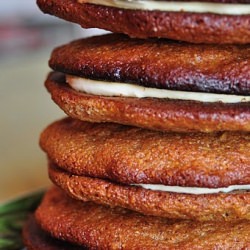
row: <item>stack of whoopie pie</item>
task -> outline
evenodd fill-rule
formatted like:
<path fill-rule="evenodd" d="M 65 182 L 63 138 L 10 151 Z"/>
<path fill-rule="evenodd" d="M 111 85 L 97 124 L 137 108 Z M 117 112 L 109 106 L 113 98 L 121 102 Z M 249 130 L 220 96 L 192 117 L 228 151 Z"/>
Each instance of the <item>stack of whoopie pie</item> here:
<path fill-rule="evenodd" d="M 55 186 L 47 192 L 41 204 L 24 229 L 24 239 L 28 249 L 217 249 L 250 249 L 250 44 L 250 0 L 167 1 L 53 0 L 37 0 L 42 11 L 79 24 L 87 28 L 93 27 L 106 29 L 114 33 L 77 40 L 55 49 L 52 53 L 49 64 L 53 71 L 49 75 L 45 84 L 53 99 L 69 117 L 51 124 L 41 135 L 40 145 L 47 154 L 49 161 L 49 176 Z"/>

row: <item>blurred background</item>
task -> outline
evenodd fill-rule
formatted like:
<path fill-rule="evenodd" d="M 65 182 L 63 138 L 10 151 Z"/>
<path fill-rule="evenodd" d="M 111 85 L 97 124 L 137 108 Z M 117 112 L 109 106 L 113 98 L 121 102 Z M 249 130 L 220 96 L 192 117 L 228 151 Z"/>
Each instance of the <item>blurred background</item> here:
<path fill-rule="evenodd" d="M 45 155 L 40 149 L 38 143 L 40 132 L 50 123 L 66 115 L 51 101 L 50 96 L 46 91 L 43 85 L 44 81 L 49 70 L 47 64 L 51 51 L 54 47 L 80 37 L 101 33 L 102 31 L 96 29 L 84 30 L 77 25 L 69 23 L 51 16 L 43 14 L 36 5 L 35 0 L 10 0 L 6 1 L 1 1 L 0 14 L 0 116 L 0 203 L 10 199 L 20 194 L 23 194 L 49 185 L 49 181 L 47 175 L 47 160 Z"/>

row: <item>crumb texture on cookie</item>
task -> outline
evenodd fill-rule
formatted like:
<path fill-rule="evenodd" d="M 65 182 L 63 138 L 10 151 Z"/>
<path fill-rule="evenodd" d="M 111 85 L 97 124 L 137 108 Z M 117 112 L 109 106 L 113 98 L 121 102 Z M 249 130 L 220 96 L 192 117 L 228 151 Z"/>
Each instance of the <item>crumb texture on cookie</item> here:
<path fill-rule="evenodd" d="M 194 43 L 234 44 L 246 44 L 250 42 L 249 15 L 220 15 L 205 13 L 168 12 L 139 10 L 129 10 L 110 7 L 92 4 L 83 4 L 79 3 L 75 0 L 37 0 L 37 4 L 43 12 L 53 15 L 71 22 L 77 23 L 86 28 L 99 28 L 108 30 L 117 33 L 122 33 L 127 34 L 132 37 L 146 38 L 153 37 L 157 37 L 166 38 Z"/>
<path fill-rule="evenodd" d="M 147 130 L 140 128 L 108 123 L 91 123 L 67 118 L 52 124 L 41 134 L 40 143 L 41 147 L 47 154 L 50 159 L 60 167 L 73 174 L 80 175 L 85 175 L 109 180 L 126 184 L 161 184 L 175 186 L 208 187 L 214 188 L 235 185 L 239 185 L 250 184 L 250 153 L 249 149 L 250 137 L 249 133 L 236 132 L 202 133 L 169 133 Z"/>
<path fill-rule="evenodd" d="M 57 48 L 52 52 L 49 64 L 53 70 L 73 75 L 97 80 L 130 83 L 148 87 L 176 90 L 187 91 L 243 95 L 250 96 L 250 45 L 200 45 L 176 42 L 162 39 L 151 39 L 147 40 L 137 39 L 132 39 L 124 35 L 118 34 L 108 34 L 106 35 L 98 36 L 77 40 Z"/>
<path fill-rule="evenodd" d="M 57 72 L 51 72 L 48 77 L 45 84 L 53 99 L 65 113 L 71 117 L 85 121 L 96 122 L 111 122 L 142 127 L 153 130 L 168 131 L 191 132 L 237 131 L 250 131 L 250 107 L 248 102 L 242 103 L 231 103 L 227 104 L 221 103 L 207 103 L 191 101 L 187 101 L 164 99 L 160 100 L 155 98 L 145 98 L 109 97 L 91 95 L 77 92 L 71 88 L 66 84 L 64 75 Z"/>
<path fill-rule="evenodd" d="M 42 203 L 36 212 L 36 219 L 43 229 L 57 238 L 81 245 L 86 245 L 91 249 L 139 249 L 212 249 L 216 248 L 237 250 L 246 249 L 250 246 L 249 237 L 250 225 L 249 221 L 224 222 L 224 223 L 215 221 L 209 222 L 185 221 L 172 220 L 156 217 L 146 216 L 127 210 L 120 208 L 110 208 L 87 202 L 86 203 L 75 201 L 68 197 L 58 189 L 52 189 L 46 195 Z"/>
<path fill-rule="evenodd" d="M 246 219 L 250 221 L 250 191 L 241 191 L 229 193 L 222 193 L 202 195 L 198 195 L 177 193 L 173 193 L 158 191 L 147 190 L 143 188 L 127 185 L 121 185 L 116 183 L 101 179 L 75 175 L 61 170 L 51 163 L 49 167 L 49 175 L 51 180 L 59 187 L 72 197 L 72 198 L 83 201 L 91 201 L 98 204 L 107 205 L 111 207 L 123 207 L 147 215 L 151 215 L 175 219 L 186 219 L 204 221 L 209 221 L 213 220 L 220 221 L 229 221 Z"/>

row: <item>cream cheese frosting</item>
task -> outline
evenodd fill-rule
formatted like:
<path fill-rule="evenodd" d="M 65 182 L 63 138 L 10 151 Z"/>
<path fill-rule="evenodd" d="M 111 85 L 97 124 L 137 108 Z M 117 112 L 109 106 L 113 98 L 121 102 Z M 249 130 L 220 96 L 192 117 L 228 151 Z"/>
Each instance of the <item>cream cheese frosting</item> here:
<path fill-rule="evenodd" d="M 180 100 L 185 100 L 205 102 L 216 102 L 231 103 L 250 102 L 250 96 L 246 96 L 223 94 L 205 93 L 169 90 L 145 87 L 133 84 L 125 83 L 113 82 L 99 81 L 68 75 L 67 74 L 66 79 L 67 83 L 76 91 L 82 92 L 94 95 L 111 96 L 121 96 L 128 97 L 145 98 L 149 97 L 154 98 L 166 98 Z"/>
<path fill-rule="evenodd" d="M 138 186 L 143 188 L 146 189 L 158 191 L 172 192 L 177 193 L 193 194 L 197 195 L 202 194 L 213 194 L 222 192 L 223 193 L 227 193 L 235 191 L 250 190 L 250 185 L 234 185 L 226 187 L 218 188 L 208 188 L 190 187 L 170 186 L 154 184 L 135 184 L 132 186 Z"/>
<path fill-rule="evenodd" d="M 79 3 L 88 3 L 118 8 L 127 9 L 152 10 L 166 11 L 173 12 L 182 12 L 205 13 L 209 13 L 225 15 L 246 15 L 250 14 L 250 5 L 248 4 L 221 3 L 203 2 L 188 2 L 164 1 L 142 0 L 78 0 Z"/>

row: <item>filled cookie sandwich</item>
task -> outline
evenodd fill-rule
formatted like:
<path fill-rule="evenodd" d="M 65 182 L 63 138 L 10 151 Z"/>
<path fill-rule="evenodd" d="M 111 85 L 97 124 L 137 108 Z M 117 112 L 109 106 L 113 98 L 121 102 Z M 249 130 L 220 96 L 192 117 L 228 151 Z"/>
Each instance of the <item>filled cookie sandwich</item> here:
<path fill-rule="evenodd" d="M 70 116 L 82 120 L 97 122 L 114 122 L 152 129 L 168 131 L 200 131 L 204 132 L 221 131 L 250 131 L 250 45 L 197 45 L 158 39 L 145 40 L 133 39 L 123 35 L 109 34 L 75 41 L 55 49 L 52 54 L 49 63 L 54 72 L 50 74 L 46 82 L 46 86 L 55 102 Z"/>

